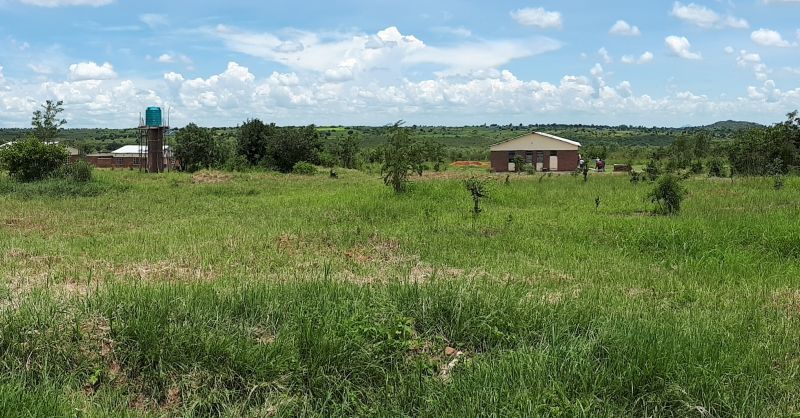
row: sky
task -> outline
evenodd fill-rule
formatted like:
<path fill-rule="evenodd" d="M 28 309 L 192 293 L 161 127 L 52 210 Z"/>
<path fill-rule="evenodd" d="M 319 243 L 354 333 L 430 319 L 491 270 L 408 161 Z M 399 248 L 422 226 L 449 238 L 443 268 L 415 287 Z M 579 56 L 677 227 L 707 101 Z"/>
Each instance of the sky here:
<path fill-rule="evenodd" d="M 31 113 L 47 99 L 63 100 L 68 127 L 133 128 L 148 105 L 168 109 L 171 125 L 235 126 L 252 117 L 284 125 L 385 125 L 401 119 L 417 125 L 446 125 L 578 123 L 612 125 L 676 126 L 700 125 L 728 119 L 770 123 L 781 121 L 787 112 L 800 108 L 800 0 L 715 0 L 679 1 L 654 0 L 496 1 L 425 0 L 249 1 L 53 0 L 0 0 L 0 127 L 29 127 Z"/>

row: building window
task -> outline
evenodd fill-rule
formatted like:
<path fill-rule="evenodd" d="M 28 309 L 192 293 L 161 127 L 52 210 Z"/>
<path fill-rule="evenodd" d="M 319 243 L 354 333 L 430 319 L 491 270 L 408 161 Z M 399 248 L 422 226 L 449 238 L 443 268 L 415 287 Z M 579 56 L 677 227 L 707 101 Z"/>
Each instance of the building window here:
<path fill-rule="evenodd" d="M 544 163 L 544 152 L 542 151 L 537 151 L 537 160 L 536 158 L 537 163 Z"/>
<path fill-rule="evenodd" d="M 133 158 L 133 165 L 139 165 L 140 163 L 140 159 L 138 158 Z"/>
<path fill-rule="evenodd" d="M 121 166 L 124 164 L 124 159 L 122 158 L 116 158 L 116 165 Z"/>
<path fill-rule="evenodd" d="M 550 151 L 550 156 L 552 157 L 556 157 L 558 154 L 558 152 L 556 151 Z"/>
<path fill-rule="evenodd" d="M 508 161 L 513 163 L 516 156 L 516 152 L 514 151 L 509 151 L 508 154 Z"/>
<path fill-rule="evenodd" d="M 525 159 L 526 163 L 531 164 L 533 163 L 533 152 L 531 151 L 527 151 L 525 154 Z"/>

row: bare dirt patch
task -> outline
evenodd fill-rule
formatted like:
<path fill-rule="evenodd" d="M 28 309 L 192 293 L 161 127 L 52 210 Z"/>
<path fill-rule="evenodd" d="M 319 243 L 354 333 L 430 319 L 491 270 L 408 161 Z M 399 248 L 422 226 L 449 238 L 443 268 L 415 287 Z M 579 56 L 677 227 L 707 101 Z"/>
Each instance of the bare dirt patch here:
<path fill-rule="evenodd" d="M 200 172 L 192 175 L 192 184 L 217 184 L 231 182 L 234 177 L 230 174 L 219 172 Z"/>

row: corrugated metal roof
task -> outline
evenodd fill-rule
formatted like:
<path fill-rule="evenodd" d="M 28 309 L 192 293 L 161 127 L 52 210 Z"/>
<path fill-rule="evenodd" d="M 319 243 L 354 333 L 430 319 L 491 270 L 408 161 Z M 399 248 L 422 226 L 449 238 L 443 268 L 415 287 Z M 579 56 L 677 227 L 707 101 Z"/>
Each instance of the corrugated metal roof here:
<path fill-rule="evenodd" d="M 570 140 L 554 135 L 541 132 L 532 132 L 523 135 L 505 140 L 491 145 L 490 148 L 525 137 L 531 135 L 540 135 L 552 139 L 567 143 L 576 146 L 581 147 L 582 145 L 578 142 Z"/>
<path fill-rule="evenodd" d="M 112 154 L 146 154 L 148 150 L 147 146 L 130 145 L 126 145 L 112 152 Z M 167 145 L 165 145 L 164 148 L 165 151 L 169 151 L 170 147 Z"/>

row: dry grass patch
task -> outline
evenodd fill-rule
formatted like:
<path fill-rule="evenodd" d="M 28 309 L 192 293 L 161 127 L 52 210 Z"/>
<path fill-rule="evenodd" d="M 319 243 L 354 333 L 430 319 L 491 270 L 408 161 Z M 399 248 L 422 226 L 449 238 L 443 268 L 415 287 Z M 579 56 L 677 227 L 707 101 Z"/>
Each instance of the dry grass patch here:
<path fill-rule="evenodd" d="M 231 174 L 220 172 L 209 172 L 205 171 L 203 172 L 198 172 L 193 175 L 191 180 L 193 184 L 218 184 L 231 182 L 235 177 Z"/>

